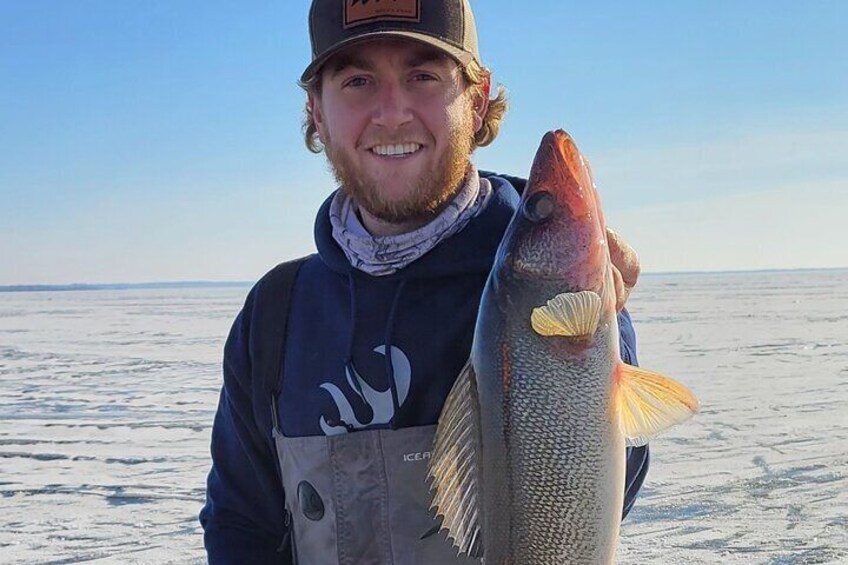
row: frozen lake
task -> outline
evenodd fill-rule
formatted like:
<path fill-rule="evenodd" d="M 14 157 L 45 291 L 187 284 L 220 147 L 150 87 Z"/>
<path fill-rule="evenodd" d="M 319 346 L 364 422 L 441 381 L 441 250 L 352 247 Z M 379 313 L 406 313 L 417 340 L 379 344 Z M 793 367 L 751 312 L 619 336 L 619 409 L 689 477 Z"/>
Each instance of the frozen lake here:
<path fill-rule="evenodd" d="M 201 531 L 196 516 L 203 502 L 211 424 L 220 385 L 220 360 L 224 337 L 247 292 L 246 288 L 0 293 L 0 563 L 204 563 Z M 639 502 L 623 526 L 619 563 L 733 563 L 779 565 L 848 562 L 848 271 L 643 276 L 631 300 L 642 366 L 673 376 L 691 387 L 702 401 L 702 413 L 653 442 L 653 466 Z"/>

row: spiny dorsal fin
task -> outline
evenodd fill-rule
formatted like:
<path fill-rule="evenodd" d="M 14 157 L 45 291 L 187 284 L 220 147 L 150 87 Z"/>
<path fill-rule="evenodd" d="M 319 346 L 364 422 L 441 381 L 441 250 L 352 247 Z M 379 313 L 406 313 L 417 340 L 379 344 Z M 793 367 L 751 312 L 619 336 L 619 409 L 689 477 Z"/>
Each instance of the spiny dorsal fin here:
<path fill-rule="evenodd" d="M 481 557 L 483 548 L 480 525 L 479 466 L 479 408 L 476 389 L 476 376 L 469 360 L 458 377 L 445 403 L 439 419 L 429 470 L 433 500 L 431 508 L 436 508 L 437 515 L 443 516 L 442 527 L 448 530 L 448 535 L 460 553 L 466 553 L 472 557 Z"/>
<path fill-rule="evenodd" d="M 649 440 L 665 430 L 688 419 L 698 411 L 699 403 L 694 394 L 681 384 L 665 376 L 621 363 L 617 370 L 616 377 L 617 386 L 615 399 L 620 417 L 620 424 L 627 446 L 638 446 L 646 444 Z"/>
<path fill-rule="evenodd" d="M 572 337 L 593 335 L 599 324 L 602 303 L 599 295 L 591 291 L 581 291 L 576 293 L 562 293 L 547 302 L 545 306 L 534 308 L 531 315 L 531 325 L 536 332 L 544 336 L 567 336 Z"/>

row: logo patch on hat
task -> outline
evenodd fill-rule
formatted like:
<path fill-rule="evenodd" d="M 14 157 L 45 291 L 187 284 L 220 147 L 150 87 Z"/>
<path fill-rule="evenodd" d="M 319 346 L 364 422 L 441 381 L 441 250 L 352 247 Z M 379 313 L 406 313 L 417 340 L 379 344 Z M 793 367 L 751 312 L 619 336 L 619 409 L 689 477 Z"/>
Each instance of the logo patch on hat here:
<path fill-rule="evenodd" d="M 397 21 L 420 22 L 420 0 L 344 0 L 344 25 L 345 29 L 368 23 L 383 21 Z"/>

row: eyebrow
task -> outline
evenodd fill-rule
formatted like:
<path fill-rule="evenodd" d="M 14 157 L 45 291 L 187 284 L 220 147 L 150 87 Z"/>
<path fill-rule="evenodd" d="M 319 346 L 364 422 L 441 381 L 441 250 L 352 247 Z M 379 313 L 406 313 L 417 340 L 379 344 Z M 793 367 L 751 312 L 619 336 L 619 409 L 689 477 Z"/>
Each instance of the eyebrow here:
<path fill-rule="evenodd" d="M 327 64 L 327 69 L 331 76 L 336 75 L 348 68 L 351 67 L 359 68 L 368 71 L 373 70 L 373 66 L 364 58 L 351 53 L 341 53 L 330 60 Z"/>

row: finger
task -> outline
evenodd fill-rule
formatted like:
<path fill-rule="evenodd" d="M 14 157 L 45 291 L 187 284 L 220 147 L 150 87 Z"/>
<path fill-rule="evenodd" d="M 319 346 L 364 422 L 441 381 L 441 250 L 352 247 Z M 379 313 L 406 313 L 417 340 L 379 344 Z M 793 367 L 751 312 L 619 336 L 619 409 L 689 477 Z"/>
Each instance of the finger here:
<path fill-rule="evenodd" d="M 631 291 L 631 287 L 629 287 L 624 283 L 621 272 L 614 265 L 612 268 L 613 281 L 615 290 L 616 302 L 616 310 L 622 310 L 628 298 Z"/>
<path fill-rule="evenodd" d="M 631 288 L 636 285 L 640 272 L 640 261 L 637 253 L 621 236 L 611 229 L 607 227 L 607 236 L 611 261 L 613 265 L 619 272 L 619 274 L 625 286 Z"/>

